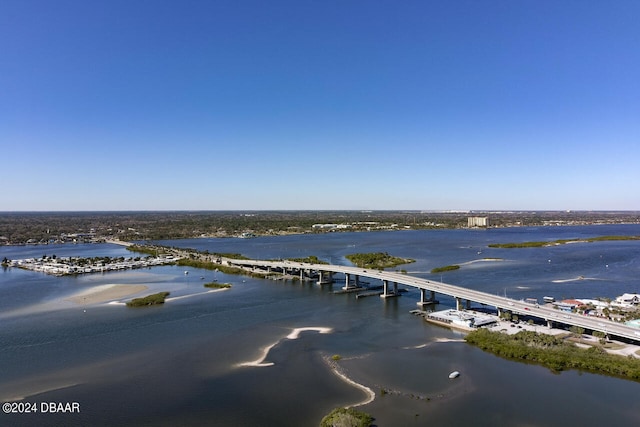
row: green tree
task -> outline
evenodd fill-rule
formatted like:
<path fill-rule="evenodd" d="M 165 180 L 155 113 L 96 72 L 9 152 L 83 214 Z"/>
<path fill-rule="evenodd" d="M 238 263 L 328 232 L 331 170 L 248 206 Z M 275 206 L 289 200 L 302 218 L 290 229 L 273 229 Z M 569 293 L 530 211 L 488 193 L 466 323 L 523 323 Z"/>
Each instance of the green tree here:
<path fill-rule="evenodd" d="M 584 328 L 577 326 L 571 326 L 569 330 L 575 335 L 579 337 L 581 337 L 584 333 Z"/>

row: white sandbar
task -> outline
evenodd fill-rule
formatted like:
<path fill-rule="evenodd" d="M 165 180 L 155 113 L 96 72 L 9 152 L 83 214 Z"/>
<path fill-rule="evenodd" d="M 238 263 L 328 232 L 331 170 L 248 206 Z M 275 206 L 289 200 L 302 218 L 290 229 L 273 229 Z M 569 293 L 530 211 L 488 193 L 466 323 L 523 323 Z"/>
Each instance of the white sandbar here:
<path fill-rule="evenodd" d="M 375 392 L 370 388 L 362 384 L 358 383 L 351 379 L 345 374 L 341 371 L 337 365 L 328 361 L 328 359 L 325 359 L 328 363 L 334 373 L 341 379 L 345 382 L 363 391 L 367 396 L 363 401 L 350 405 L 346 406 L 346 408 L 361 406 L 365 405 L 375 400 Z"/>
<path fill-rule="evenodd" d="M 290 334 L 286 336 L 286 338 L 291 339 L 296 339 L 298 338 L 300 333 L 306 331 L 316 331 L 322 334 L 327 334 L 332 332 L 333 330 L 332 328 L 324 327 L 304 327 L 302 328 L 295 328 Z"/>
<path fill-rule="evenodd" d="M 148 289 L 148 287 L 144 285 L 133 285 L 112 284 L 96 286 L 78 293 L 66 299 L 68 301 L 83 305 L 101 303 L 115 300 L 142 292 Z"/>
<path fill-rule="evenodd" d="M 270 350 L 277 345 L 283 340 L 281 339 L 276 342 L 267 346 L 262 349 L 261 357 L 254 361 L 240 363 L 235 366 L 241 367 L 245 367 L 249 366 L 254 367 L 261 367 L 272 366 L 275 364 L 271 362 L 264 362 L 267 357 Z M 332 328 L 324 327 L 304 327 L 300 328 L 296 328 L 289 334 L 285 338 L 293 340 L 299 338 L 300 333 L 306 331 L 316 331 L 323 334 L 331 333 L 333 330 Z"/>

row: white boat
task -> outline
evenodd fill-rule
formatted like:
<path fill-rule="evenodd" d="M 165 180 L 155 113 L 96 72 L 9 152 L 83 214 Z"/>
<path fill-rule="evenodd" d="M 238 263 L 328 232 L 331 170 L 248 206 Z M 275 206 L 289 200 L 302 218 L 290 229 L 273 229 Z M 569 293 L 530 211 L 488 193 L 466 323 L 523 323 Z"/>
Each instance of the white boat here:
<path fill-rule="evenodd" d="M 449 378 L 452 379 L 456 378 L 461 374 L 457 371 L 454 371 L 449 374 Z"/>

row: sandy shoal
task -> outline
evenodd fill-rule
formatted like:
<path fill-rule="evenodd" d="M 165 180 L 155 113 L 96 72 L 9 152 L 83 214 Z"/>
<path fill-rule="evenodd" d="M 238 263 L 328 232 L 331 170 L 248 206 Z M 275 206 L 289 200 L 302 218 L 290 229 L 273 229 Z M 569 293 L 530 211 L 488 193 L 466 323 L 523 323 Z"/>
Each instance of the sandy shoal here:
<path fill-rule="evenodd" d="M 148 289 L 148 287 L 144 285 L 130 285 L 114 284 L 112 285 L 104 285 L 98 286 L 74 295 L 65 300 L 79 304 L 93 304 L 106 302 L 119 299 L 125 297 L 139 293 Z"/>

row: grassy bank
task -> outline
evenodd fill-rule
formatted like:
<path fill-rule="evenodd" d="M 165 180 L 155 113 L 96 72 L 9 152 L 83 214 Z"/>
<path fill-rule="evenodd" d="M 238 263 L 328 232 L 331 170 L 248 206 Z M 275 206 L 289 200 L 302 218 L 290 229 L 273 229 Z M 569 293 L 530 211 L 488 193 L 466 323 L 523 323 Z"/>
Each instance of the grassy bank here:
<path fill-rule="evenodd" d="M 581 348 L 560 338 L 544 334 L 540 334 L 530 331 L 521 331 L 514 335 L 509 335 L 480 328 L 471 332 L 465 338 L 467 342 L 498 356 L 510 359 L 536 363 L 544 366 L 554 371 L 560 371 L 572 369 L 625 378 L 640 382 L 640 361 L 632 356 L 628 357 L 610 354 L 600 347 L 594 346 L 587 349 Z"/>

